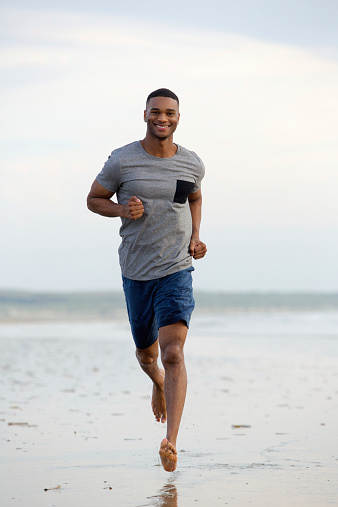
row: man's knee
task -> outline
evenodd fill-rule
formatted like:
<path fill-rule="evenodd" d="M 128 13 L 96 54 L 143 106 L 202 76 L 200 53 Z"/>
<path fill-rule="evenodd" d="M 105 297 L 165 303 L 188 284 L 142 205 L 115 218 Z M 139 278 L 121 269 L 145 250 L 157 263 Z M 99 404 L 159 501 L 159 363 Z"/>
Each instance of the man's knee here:
<path fill-rule="evenodd" d="M 168 366 L 172 365 L 179 364 L 184 361 L 183 346 L 179 343 L 174 343 L 176 342 L 172 343 L 169 343 L 162 347 L 161 350 L 161 359 L 164 366 Z"/>
<path fill-rule="evenodd" d="M 136 352 L 136 357 L 140 364 L 147 365 L 151 365 L 152 363 L 157 361 L 158 356 L 158 352 L 157 350 L 139 349 L 137 347 Z"/>

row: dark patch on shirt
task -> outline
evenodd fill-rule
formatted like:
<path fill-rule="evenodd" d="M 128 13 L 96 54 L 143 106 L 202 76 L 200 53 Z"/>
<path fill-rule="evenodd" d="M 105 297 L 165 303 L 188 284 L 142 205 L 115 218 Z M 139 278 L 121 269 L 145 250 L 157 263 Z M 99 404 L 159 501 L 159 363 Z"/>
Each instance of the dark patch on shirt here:
<path fill-rule="evenodd" d="M 194 183 L 192 182 L 181 180 L 177 180 L 176 186 L 176 190 L 174 198 L 174 202 L 178 203 L 183 204 L 185 203 L 189 195 L 192 191 L 194 187 Z"/>

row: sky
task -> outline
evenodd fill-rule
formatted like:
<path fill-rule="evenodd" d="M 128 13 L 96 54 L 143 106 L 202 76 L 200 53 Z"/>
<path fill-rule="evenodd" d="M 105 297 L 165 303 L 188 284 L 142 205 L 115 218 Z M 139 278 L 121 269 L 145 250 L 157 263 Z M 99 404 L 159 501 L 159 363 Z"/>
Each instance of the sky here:
<path fill-rule="evenodd" d="M 0 56 L 1 120 L 0 127 L 1 161 L 0 210 L 1 264 L 0 289 L 67 291 L 121 289 L 121 280 L 117 250 L 119 243 L 119 219 L 109 219 L 90 213 L 86 207 L 86 197 L 92 183 L 112 150 L 145 136 L 143 112 L 147 95 L 157 87 L 171 88 L 180 98 L 181 119 L 174 141 L 199 154 L 207 168 L 203 183 L 203 215 L 201 238 L 209 247 L 205 259 L 195 262 L 194 285 L 198 290 L 240 291 L 338 291 L 338 223 L 338 36 L 337 32 L 338 6 L 337 1 L 277 1 L 250 0 L 204 2 L 183 0 L 157 5 L 149 1 L 66 1 L 12 0 L 0 3 L 1 51 Z"/>

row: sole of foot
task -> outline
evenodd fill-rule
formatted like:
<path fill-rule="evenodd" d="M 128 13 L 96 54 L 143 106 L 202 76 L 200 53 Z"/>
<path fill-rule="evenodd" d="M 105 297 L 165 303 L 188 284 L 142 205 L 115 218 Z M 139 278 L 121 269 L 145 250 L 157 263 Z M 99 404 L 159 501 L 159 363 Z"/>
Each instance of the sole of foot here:
<path fill-rule="evenodd" d="M 168 472 L 172 472 L 176 470 L 178 457 L 177 456 L 177 452 L 175 448 L 167 439 L 163 439 L 161 443 L 161 447 L 160 448 L 159 453 L 164 470 Z"/>

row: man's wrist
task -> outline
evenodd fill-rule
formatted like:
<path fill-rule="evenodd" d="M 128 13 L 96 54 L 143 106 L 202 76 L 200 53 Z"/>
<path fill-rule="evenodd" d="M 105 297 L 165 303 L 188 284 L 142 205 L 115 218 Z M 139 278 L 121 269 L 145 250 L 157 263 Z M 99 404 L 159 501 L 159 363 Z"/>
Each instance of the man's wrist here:
<path fill-rule="evenodd" d="M 125 205 L 120 205 L 120 207 L 119 214 L 120 218 L 126 218 L 128 217 L 127 212 L 127 206 Z"/>

